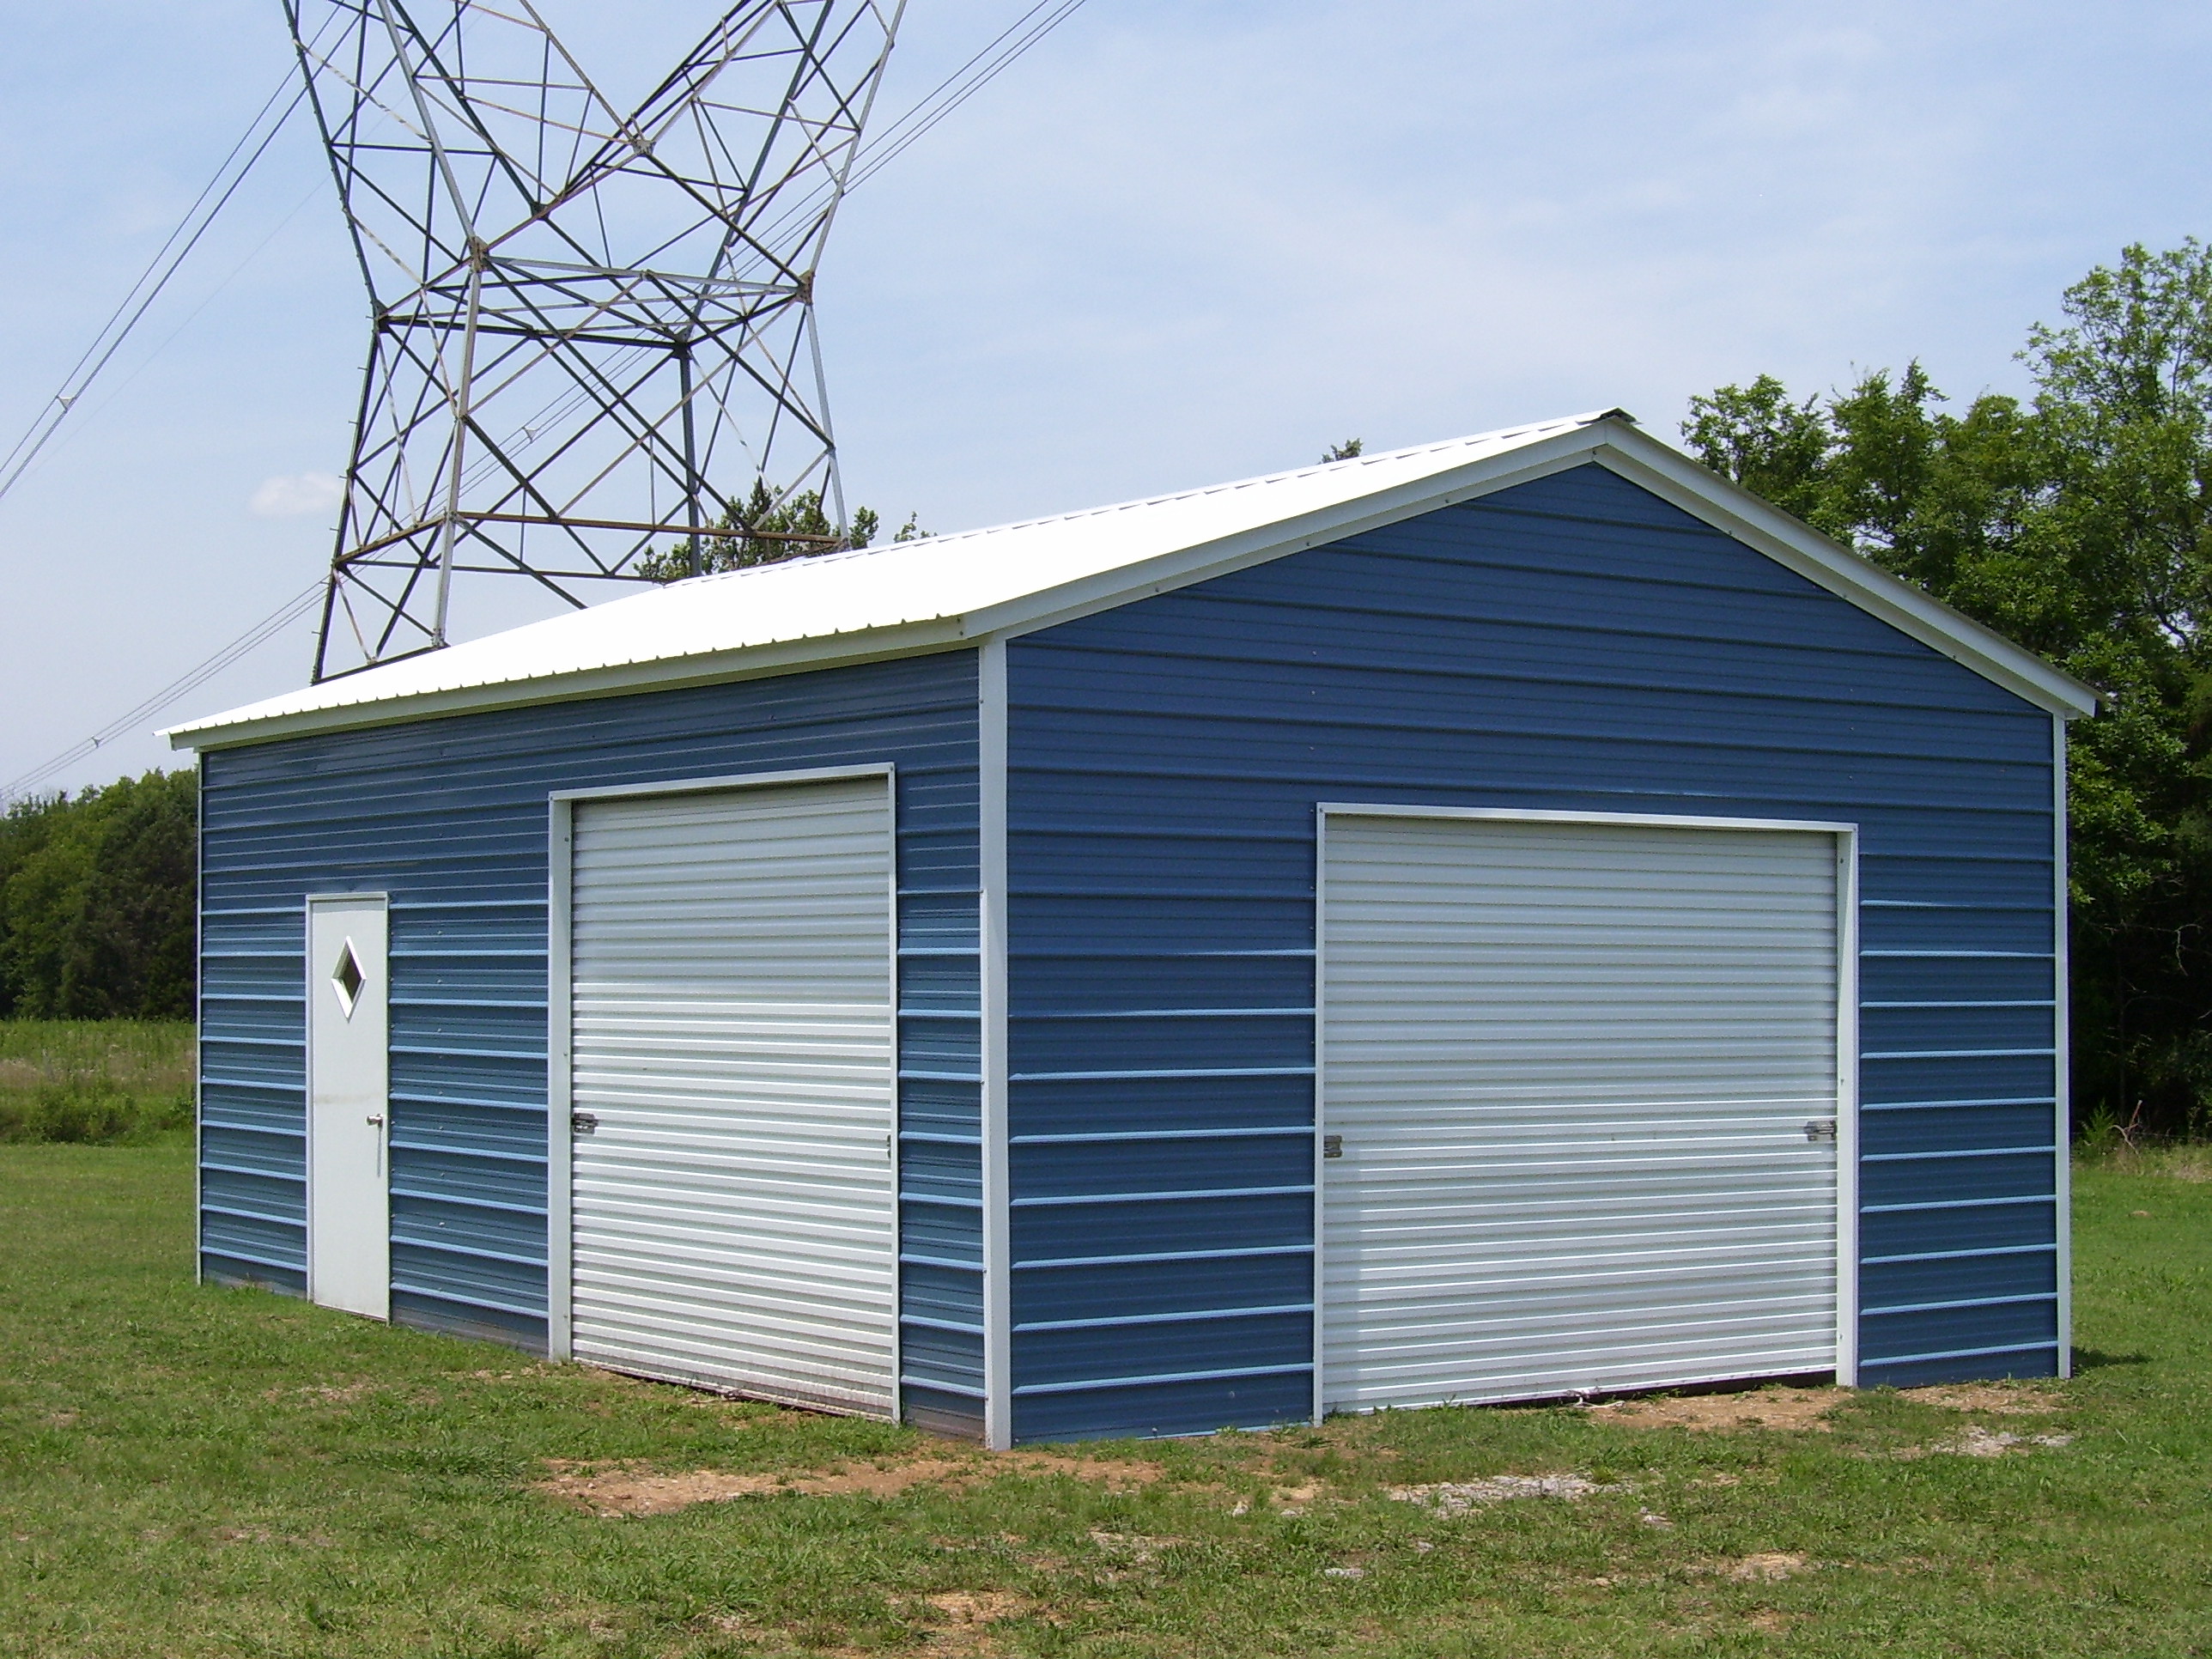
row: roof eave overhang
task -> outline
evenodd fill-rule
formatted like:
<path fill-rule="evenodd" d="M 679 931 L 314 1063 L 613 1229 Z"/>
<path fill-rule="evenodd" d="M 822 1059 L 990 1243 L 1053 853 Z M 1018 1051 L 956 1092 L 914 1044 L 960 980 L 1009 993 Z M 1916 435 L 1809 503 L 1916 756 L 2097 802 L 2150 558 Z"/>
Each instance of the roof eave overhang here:
<path fill-rule="evenodd" d="M 957 617 L 914 622 L 860 632 L 779 641 L 678 659 L 656 659 L 527 679 L 447 689 L 416 695 L 218 724 L 182 726 L 163 732 L 173 749 L 207 751 L 294 738 L 516 708 L 755 678 L 809 669 L 928 653 L 970 643 Z"/>

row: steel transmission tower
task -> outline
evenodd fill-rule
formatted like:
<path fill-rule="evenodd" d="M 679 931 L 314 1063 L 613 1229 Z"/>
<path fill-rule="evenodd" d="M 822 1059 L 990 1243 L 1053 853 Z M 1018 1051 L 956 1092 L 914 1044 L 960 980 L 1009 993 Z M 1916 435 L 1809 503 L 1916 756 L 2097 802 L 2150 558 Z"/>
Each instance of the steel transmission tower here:
<path fill-rule="evenodd" d="M 749 0 L 729 9 L 659 87 L 632 112 L 614 108 L 528 0 L 286 0 L 286 9 L 373 303 L 373 337 L 313 672 L 317 681 L 445 645 L 456 586 L 520 577 L 578 606 L 605 582 L 637 581 L 648 552 L 697 568 L 701 539 L 763 483 L 777 503 L 817 491 L 833 526 L 846 519 L 811 311 L 814 274 L 903 9 L 903 0 Z"/>

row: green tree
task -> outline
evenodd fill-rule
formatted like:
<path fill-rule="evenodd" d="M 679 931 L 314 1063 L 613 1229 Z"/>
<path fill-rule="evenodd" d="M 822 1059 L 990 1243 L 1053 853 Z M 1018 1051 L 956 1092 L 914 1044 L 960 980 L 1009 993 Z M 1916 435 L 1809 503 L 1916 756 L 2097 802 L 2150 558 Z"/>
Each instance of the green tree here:
<path fill-rule="evenodd" d="M 648 553 L 638 564 L 639 574 L 656 581 L 673 581 L 693 574 L 729 571 L 871 545 L 880 527 L 879 515 L 869 507 L 856 507 L 848 529 L 842 537 L 829 517 L 820 491 L 802 491 L 779 503 L 763 481 L 757 478 L 747 501 L 727 509 L 700 542 L 696 573 L 688 542 Z M 892 538 L 901 544 L 927 537 L 911 515 Z"/>
<path fill-rule="evenodd" d="M 2028 402 L 1986 392 L 1954 414 L 1919 364 L 1867 374 L 1848 390 L 1799 398 L 1771 375 L 1692 399 L 1683 434 L 1702 460 L 1876 562 L 2050 658 L 2104 691 L 2108 706 L 2071 733 L 2071 828 L 2076 1111 L 2200 1133 L 2212 1126 L 2212 652 L 2201 627 L 2212 598 L 2212 254 L 2193 239 L 2164 253 L 2134 246 L 2064 291 L 2062 323 L 2034 327 L 2021 354 L 2036 388 Z"/>
<path fill-rule="evenodd" d="M 36 1018 L 185 1018 L 193 1012 L 197 778 L 188 772 L 154 773 L 81 793 L 17 803 L 0 822 L 0 1013 Z"/>

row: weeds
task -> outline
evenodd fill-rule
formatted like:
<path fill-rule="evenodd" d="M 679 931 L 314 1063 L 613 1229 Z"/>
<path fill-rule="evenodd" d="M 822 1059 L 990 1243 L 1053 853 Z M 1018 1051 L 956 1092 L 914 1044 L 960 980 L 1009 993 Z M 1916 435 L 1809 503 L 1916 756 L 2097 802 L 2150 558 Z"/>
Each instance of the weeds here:
<path fill-rule="evenodd" d="M 0 1143 L 143 1144 L 190 1127 L 193 1121 L 192 1027 L 184 1022 L 38 1021 L 0 1021 Z"/>

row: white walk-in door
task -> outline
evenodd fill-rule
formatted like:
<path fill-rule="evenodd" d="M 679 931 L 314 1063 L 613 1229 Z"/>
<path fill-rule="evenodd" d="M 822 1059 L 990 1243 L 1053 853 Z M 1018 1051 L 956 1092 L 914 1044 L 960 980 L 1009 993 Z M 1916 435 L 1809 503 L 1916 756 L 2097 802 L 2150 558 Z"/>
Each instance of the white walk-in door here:
<path fill-rule="evenodd" d="M 1848 878 L 1847 839 L 1829 832 L 1345 813 L 1325 818 L 1322 996 L 1322 1402 L 1330 1410 L 1535 1397 L 1826 1370 L 1838 1364 L 1838 890 Z"/>
<path fill-rule="evenodd" d="M 389 1263 L 387 906 L 383 896 L 348 895 L 308 898 L 307 975 L 308 1099 L 307 1205 L 309 1296 L 316 1303 L 380 1318 L 390 1316 Z"/>
<path fill-rule="evenodd" d="M 577 1358 L 645 1375 L 716 1386 L 775 1400 L 885 1416 L 896 1413 L 896 1227 L 892 931 L 892 808 L 887 777 L 866 777 L 574 801 L 570 883 L 573 1352 Z"/>

